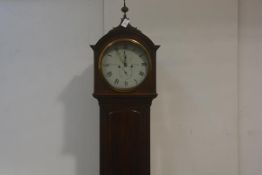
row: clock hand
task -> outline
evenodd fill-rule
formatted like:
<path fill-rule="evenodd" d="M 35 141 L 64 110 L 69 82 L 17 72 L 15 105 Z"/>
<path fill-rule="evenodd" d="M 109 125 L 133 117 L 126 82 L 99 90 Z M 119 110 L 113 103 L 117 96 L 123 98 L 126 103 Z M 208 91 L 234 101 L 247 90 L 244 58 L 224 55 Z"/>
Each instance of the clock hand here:
<path fill-rule="evenodd" d="M 121 68 L 125 74 L 126 75 L 127 75 L 127 71 L 125 71 L 125 70 L 122 66 Z"/>
<path fill-rule="evenodd" d="M 127 67 L 127 57 L 124 49 L 124 67 Z"/>

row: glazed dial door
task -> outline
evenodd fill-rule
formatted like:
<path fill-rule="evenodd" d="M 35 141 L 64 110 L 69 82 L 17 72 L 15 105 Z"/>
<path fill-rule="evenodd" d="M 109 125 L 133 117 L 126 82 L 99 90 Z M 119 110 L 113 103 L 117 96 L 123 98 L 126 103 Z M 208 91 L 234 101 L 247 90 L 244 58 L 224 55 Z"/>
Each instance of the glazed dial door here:
<path fill-rule="evenodd" d="M 102 74 L 111 87 L 118 90 L 129 90 L 135 88 L 143 82 L 147 76 L 149 72 L 150 64 L 149 59 L 149 55 L 145 48 L 137 42 L 133 40 L 127 41 L 119 41 L 114 43 L 107 47 L 102 56 L 100 62 L 100 66 Z"/>

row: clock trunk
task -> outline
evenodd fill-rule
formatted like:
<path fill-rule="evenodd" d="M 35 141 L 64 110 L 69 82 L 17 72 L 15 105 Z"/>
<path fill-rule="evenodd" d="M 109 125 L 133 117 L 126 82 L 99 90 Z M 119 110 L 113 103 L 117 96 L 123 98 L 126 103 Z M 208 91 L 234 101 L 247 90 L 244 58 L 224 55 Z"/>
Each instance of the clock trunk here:
<path fill-rule="evenodd" d="M 151 103 L 149 99 L 138 98 L 140 99 L 119 99 L 114 101 L 100 102 L 100 175 L 150 175 L 150 107 Z"/>

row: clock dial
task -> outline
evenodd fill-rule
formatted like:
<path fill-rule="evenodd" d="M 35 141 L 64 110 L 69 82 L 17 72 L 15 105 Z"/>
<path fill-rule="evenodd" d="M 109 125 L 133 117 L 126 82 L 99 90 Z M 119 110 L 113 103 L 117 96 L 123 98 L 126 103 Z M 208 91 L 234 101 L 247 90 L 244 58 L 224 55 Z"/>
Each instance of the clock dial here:
<path fill-rule="evenodd" d="M 106 81 L 114 88 L 121 90 L 126 90 L 134 88 L 141 84 L 144 81 L 148 74 L 149 68 L 149 57 L 147 52 L 145 48 L 134 40 L 128 41 L 130 40 L 119 41 L 114 43 L 107 48 L 101 58 L 100 65 L 103 75 Z"/>

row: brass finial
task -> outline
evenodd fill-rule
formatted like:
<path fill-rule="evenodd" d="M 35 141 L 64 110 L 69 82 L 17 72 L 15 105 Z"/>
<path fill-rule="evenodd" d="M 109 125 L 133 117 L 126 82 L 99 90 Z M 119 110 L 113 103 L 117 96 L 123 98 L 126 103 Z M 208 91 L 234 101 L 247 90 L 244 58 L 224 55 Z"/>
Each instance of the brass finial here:
<path fill-rule="evenodd" d="M 123 18 L 126 19 L 127 17 L 126 13 L 127 13 L 129 9 L 128 8 L 126 5 L 126 0 L 124 0 L 124 5 L 121 9 L 124 14 Z"/>

